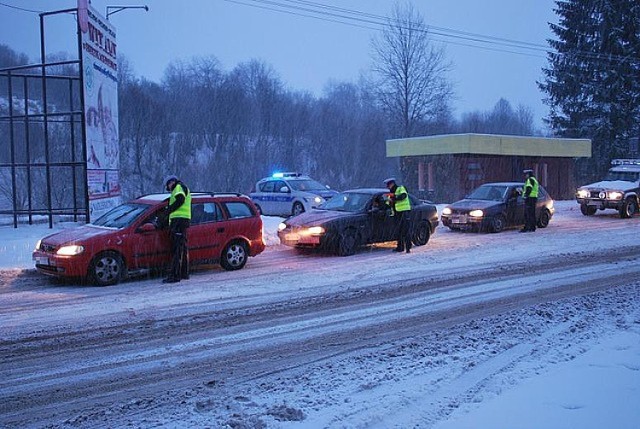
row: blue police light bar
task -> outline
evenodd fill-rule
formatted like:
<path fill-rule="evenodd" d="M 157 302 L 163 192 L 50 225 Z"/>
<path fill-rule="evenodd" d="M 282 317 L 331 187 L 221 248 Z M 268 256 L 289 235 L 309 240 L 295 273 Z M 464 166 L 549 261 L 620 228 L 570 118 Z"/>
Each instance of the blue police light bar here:
<path fill-rule="evenodd" d="M 302 175 L 302 173 L 296 172 L 277 172 L 272 174 L 272 177 L 275 178 L 294 177 L 301 177 Z"/>

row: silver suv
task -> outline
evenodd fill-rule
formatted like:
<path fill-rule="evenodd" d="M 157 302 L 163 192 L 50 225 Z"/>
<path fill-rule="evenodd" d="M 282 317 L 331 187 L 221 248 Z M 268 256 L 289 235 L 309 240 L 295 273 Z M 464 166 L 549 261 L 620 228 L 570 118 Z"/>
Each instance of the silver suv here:
<path fill-rule="evenodd" d="M 629 218 L 638 212 L 640 201 L 640 159 L 615 159 L 611 161 L 612 167 L 603 181 L 598 182 L 583 186 L 578 189 L 576 193 L 576 198 L 580 206 L 582 214 L 586 216 L 594 215 L 597 210 L 612 209 L 618 210 L 621 218 Z"/>
<path fill-rule="evenodd" d="M 257 182 L 254 192 L 250 192 L 250 197 L 261 213 L 265 215 L 273 215 L 286 217 L 299 214 L 318 206 L 338 193 L 337 192 L 305 175 L 295 172 L 288 172 L 284 173 L 276 173 Z"/>

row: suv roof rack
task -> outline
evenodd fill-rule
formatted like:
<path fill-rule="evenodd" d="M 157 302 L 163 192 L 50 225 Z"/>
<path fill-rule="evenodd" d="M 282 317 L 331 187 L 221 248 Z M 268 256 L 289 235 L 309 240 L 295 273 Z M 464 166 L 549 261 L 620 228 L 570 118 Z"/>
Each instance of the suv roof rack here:
<path fill-rule="evenodd" d="M 213 197 L 228 196 L 232 196 L 249 198 L 247 195 L 239 192 L 194 192 L 193 195 L 200 196 L 209 196 Z"/>
<path fill-rule="evenodd" d="M 242 193 L 236 192 L 218 192 L 196 191 L 192 191 L 191 194 L 193 196 L 208 196 L 213 197 L 228 196 L 232 196 L 249 198 L 248 196 Z M 142 199 L 162 201 L 162 200 L 171 198 L 169 193 L 153 193 L 151 194 L 146 194 L 138 196 L 134 199 Z"/>

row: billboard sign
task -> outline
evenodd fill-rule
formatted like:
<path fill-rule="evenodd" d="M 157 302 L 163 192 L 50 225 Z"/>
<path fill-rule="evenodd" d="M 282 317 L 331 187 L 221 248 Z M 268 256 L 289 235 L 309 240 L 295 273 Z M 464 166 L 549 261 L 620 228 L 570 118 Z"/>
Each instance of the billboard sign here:
<path fill-rule="evenodd" d="M 90 217 L 95 219 L 121 202 L 121 192 L 119 180 L 118 95 L 118 69 L 116 53 L 116 29 L 92 7 L 88 6 L 86 11 L 87 23 L 80 26 L 84 93 L 87 166 L 87 177 Z"/>

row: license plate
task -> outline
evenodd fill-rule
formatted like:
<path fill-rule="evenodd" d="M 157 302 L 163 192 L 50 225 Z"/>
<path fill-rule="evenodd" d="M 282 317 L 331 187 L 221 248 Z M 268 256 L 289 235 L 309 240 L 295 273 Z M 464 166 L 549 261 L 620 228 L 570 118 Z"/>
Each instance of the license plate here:
<path fill-rule="evenodd" d="M 303 236 L 305 237 L 300 237 L 299 243 L 304 244 L 319 244 L 320 242 L 320 237 L 316 236 Z"/>
<path fill-rule="evenodd" d="M 452 223 L 467 223 L 467 216 L 455 216 L 451 218 Z"/>
<path fill-rule="evenodd" d="M 49 265 L 49 258 L 47 257 L 37 257 L 35 258 L 36 264 L 43 265 Z"/>
<path fill-rule="evenodd" d="M 300 238 L 299 234 L 293 233 L 287 233 L 285 236 L 285 240 L 288 241 L 298 241 Z"/>

